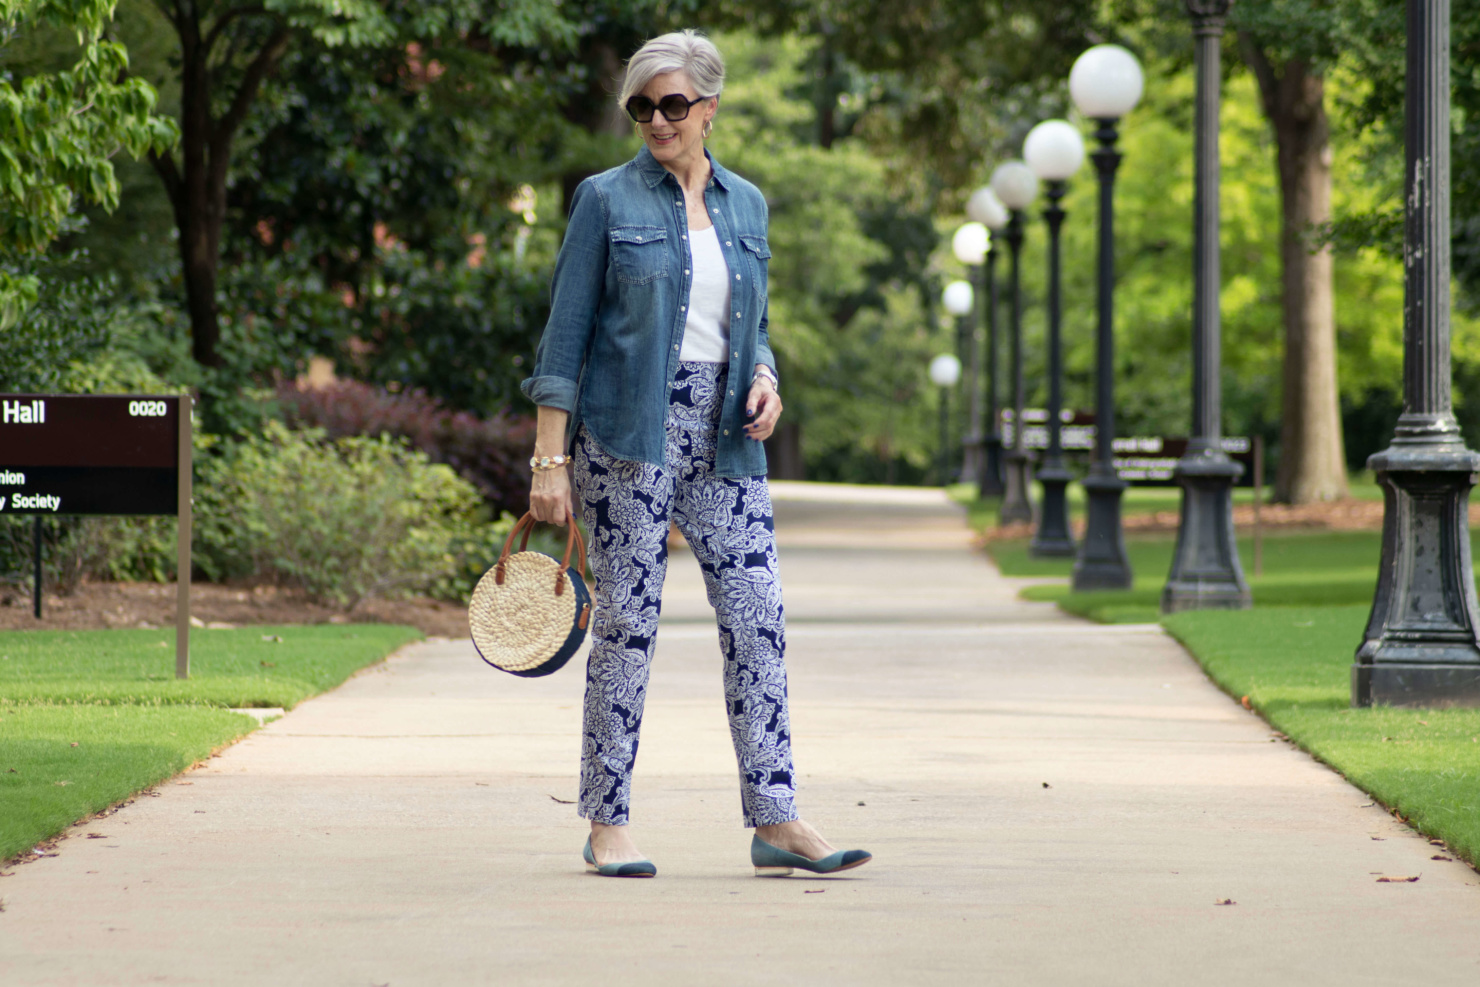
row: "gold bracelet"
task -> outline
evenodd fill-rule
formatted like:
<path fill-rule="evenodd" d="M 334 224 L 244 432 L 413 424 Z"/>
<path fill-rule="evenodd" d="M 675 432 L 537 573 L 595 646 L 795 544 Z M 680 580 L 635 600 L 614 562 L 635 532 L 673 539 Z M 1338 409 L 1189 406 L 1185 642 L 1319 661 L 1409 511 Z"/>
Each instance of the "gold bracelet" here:
<path fill-rule="evenodd" d="M 549 471 L 564 468 L 568 460 L 568 456 L 562 455 L 555 456 L 531 457 L 530 466 L 533 472 Z"/>

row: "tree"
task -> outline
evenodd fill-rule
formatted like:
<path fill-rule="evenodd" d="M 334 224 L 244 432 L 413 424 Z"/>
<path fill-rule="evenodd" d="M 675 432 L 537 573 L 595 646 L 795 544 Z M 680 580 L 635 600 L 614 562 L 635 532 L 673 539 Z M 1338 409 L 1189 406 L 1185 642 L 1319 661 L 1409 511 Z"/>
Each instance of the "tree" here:
<path fill-rule="evenodd" d="M 1325 68 L 1336 56 L 1344 25 L 1338 4 L 1297 4 L 1281 0 L 1248 0 L 1236 8 L 1235 16 L 1243 59 L 1259 84 L 1263 109 L 1275 137 L 1282 205 L 1281 234 L 1284 343 L 1280 455 L 1275 482 L 1275 498 L 1294 504 L 1345 498 L 1348 492 L 1337 377 L 1332 246 L 1321 238 L 1332 219 L 1332 175 L 1331 126 L 1325 103 Z"/>
<path fill-rule="evenodd" d="M 79 203 L 92 202 L 110 211 L 118 205 L 119 187 L 110 159 L 122 149 L 137 157 L 169 147 L 178 136 L 172 122 L 154 115 L 156 93 L 144 80 L 127 78 L 128 56 L 122 45 L 102 39 L 116 0 L 0 0 L 0 48 L 8 48 L 20 37 L 47 31 L 70 32 L 77 44 L 63 55 L 69 66 L 53 71 L 38 71 L 17 79 L 9 57 L 0 78 L 0 330 L 13 326 L 39 297 L 40 277 L 23 259 L 40 254 L 59 236 Z"/>
<path fill-rule="evenodd" d="M 556 6 L 536 0 L 443 0 L 425 3 L 366 0 L 267 0 L 262 4 L 241 0 L 155 0 L 172 23 L 179 40 L 181 155 L 154 154 L 151 158 L 174 208 L 195 360 L 207 367 L 221 363 L 217 283 L 233 148 L 262 89 L 290 51 L 314 46 L 333 52 L 405 46 L 432 38 L 451 38 L 471 46 L 495 44 L 533 45 L 546 40 L 558 46 L 569 41 L 570 28 Z"/>

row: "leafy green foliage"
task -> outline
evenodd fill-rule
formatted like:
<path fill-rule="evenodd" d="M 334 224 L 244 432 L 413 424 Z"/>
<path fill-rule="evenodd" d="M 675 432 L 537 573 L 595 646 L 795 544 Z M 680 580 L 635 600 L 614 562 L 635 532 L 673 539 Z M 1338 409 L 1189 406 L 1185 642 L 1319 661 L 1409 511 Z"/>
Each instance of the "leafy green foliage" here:
<path fill-rule="evenodd" d="M 157 94 L 145 80 L 127 77 L 128 56 L 122 45 L 102 39 L 116 0 L 0 0 L 0 45 L 6 44 L 22 31 L 45 25 L 75 32 L 78 48 L 74 62 L 66 69 L 16 78 L 9 69 L 0 74 L 0 262 L 43 250 L 59 235 L 77 200 L 95 203 L 110 211 L 118 205 L 119 186 L 109 158 L 122 149 L 137 157 L 168 148 L 179 135 L 173 122 L 153 114 Z M 40 294 L 37 276 L 9 266 L 0 268 L 0 331 L 13 325 Z"/>
<path fill-rule="evenodd" d="M 480 500 L 475 488 L 446 467 L 388 437 L 347 437 L 329 443 L 320 431 L 292 432 L 276 420 L 267 422 L 262 434 L 242 441 L 201 465 L 202 486 L 197 498 L 200 538 L 199 565 L 214 578 L 254 575 L 300 587 L 313 598 L 349 609 L 368 598 L 423 590 L 458 571 L 457 544 L 472 533 Z"/>

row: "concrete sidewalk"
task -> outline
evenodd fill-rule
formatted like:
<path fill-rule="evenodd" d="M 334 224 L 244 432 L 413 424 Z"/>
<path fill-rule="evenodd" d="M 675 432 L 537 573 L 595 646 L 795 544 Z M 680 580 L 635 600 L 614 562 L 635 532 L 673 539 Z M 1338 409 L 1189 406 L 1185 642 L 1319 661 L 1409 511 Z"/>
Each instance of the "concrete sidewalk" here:
<path fill-rule="evenodd" d="M 578 663 L 547 680 L 521 680 L 483 668 L 466 642 L 421 644 L 275 722 L 198 770 L 88 828 L 111 838 L 63 841 L 59 852 L 0 880 L 0 984 L 611 985 L 637 984 L 1462 985 L 1480 983 L 1480 877 L 1461 863 L 1432 861 L 1433 848 L 1213 688 L 1182 650 L 1153 626 L 1094 627 L 1015 598 L 1015 587 L 970 550 L 961 514 L 939 497 L 836 495 L 776 485 L 789 634 L 794 730 L 804 812 L 838 844 L 872 849 L 872 864 L 834 879 L 757 880 L 751 876 L 722 704 L 715 632 L 692 557 L 674 557 L 635 787 L 634 834 L 661 869 L 656 881 L 619 881 L 586 876 L 578 854 L 585 833 L 573 806 L 582 680 Z M 1423 875 L 1417 884 L 1376 883 L 1382 875 Z"/>

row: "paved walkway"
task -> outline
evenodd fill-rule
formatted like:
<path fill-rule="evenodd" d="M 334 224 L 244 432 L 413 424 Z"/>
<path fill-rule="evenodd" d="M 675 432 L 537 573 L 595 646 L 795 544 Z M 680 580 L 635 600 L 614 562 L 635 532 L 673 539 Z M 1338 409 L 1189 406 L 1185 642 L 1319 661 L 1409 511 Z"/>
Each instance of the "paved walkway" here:
<path fill-rule="evenodd" d="M 1460 863 L 1431 862 L 1432 848 L 1213 688 L 1177 645 L 1153 627 L 1095 627 L 1015 599 L 1014 587 L 969 549 L 958 511 L 926 492 L 860 496 L 777 485 L 796 743 L 804 811 L 839 843 L 874 851 L 872 864 L 839 879 L 755 880 L 750 873 L 722 707 L 715 634 L 692 559 L 679 555 L 672 570 L 635 791 L 637 834 L 662 871 L 652 882 L 587 877 L 578 856 L 584 830 L 571 809 L 582 677 L 574 667 L 546 680 L 519 680 L 482 668 L 465 642 L 421 644 L 276 722 L 198 770 L 90 828 L 112 838 L 64 841 L 60 852 L 0 881 L 0 984 L 417 985 L 833 984 L 1222 985 L 1480 984 L 1480 877 Z M 1379 874 L 1423 876 L 1414 884 L 1375 883 Z"/>

